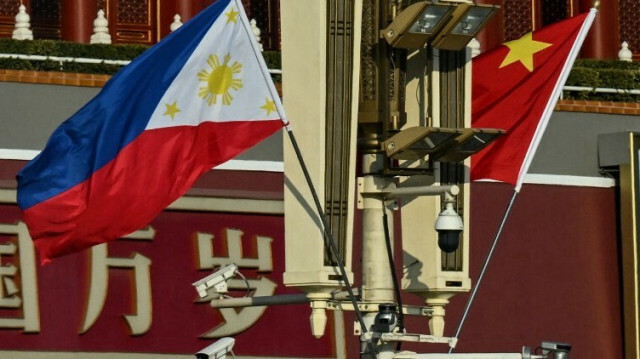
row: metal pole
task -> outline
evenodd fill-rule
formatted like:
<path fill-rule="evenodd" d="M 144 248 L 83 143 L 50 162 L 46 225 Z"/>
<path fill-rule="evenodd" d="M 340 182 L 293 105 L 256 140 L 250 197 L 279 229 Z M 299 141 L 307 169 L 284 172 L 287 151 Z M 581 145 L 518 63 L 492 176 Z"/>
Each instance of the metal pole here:
<path fill-rule="evenodd" d="M 289 294 L 287 295 L 264 296 L 250 297 L 228 298 L 212 300 L 210 304 L 212 308 L 230 308 L 241 307 L 264 306 L 281 305 L 298 304 L 309 303 L 310 301 L 306 294 Z"/>
<path fill-rule="evenodd" d="M 347 291 L 354 308 L 355 315 L 361 327 L 361 332 L 363 336 L 367 331 L 367 327 L 361 311 L 359 309 L 357 301 L 343 263 L 343 261 L 340 257 L 337 245 L 329 228 L 327 223 L 325 214 L 312 181 L 305 162 L 303 158 L 297 141 L 290 126 L 287 124 L 286 129 L 292 145 L 312 195 L 319 216 L 323 227 L 325 241 L 326 245 L 330 248 L 335 260 L 338 264 L 339 269 Z M 367 341 L 366 345 L 369 349 L 369 353 L 374 359 L 376 356 L 375 349 L 371 341 Z"/>
<path fill-rule="evenodd" d="M 382 303 L 395 303 L 392 271 L 387 252 L 385 225 L 384 220 L 387 216 L 384 215 L 389 209 L 385 203 L 384 194 L 375 192 L 376 188 L 387 188 L 392 184 L 392 180 L 386 177 L 377 175 L 383 166 L 383 157 L 378 154 L 365 154 L 362 158 L 363 179 L 362 224 L 362 302 L 374 305 Z M 395 344 L 378 342 L 376 348 L 378 359 L 387 359 L 393 357 Z M 364 319 L 367 326 L 373 325 L 377 312 L 370 312 L 365 314 Z M 392 223 L 388 222 L 390 237 L 393 231 Z"/>
<path fill-rule="evenodd" d="M 454 337 L 457 340 L 460 334 L 463 325 L 466 320 L 468 313 L 477 293 L 486 272 L 488 265 L 491 260 L 495 249 L 500 238 L 505 224 L 515 200 L 518 193 L 519 192 L 514 190 L 509 204 L 503 217 L 503 218 L 493 242 L 486 259 L 485 260 L 481 272 L 468 300 L 460 322 Z M 448 353 L 451 354 L 454 348 L 451 346 Z"/>

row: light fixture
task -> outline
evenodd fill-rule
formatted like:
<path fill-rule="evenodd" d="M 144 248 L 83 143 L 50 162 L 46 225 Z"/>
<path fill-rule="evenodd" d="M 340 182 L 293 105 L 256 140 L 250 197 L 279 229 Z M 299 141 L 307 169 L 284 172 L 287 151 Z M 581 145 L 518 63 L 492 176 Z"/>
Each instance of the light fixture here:
<path fill-rule="evenodd" d="M 455 129 L 417 126 L 402 130 L 383 142 L 384 150 L 387 156 L 395 159 L 414 160 L 423 158 L 432 153 L 436 152 L 460 135 L 460 131 Z"/>
<path fill-rule="evenodd" d="M 440 2 L 436 4 L 426 1 L 422 1 L 410 5 L 396 16 L 388 27 L 380 31 L 390 46 L 398 48 L 416 49 L 424 46 L 429 41 L 434 48 L 457 51 L 464 49 L 470 40 L 476 36 L 500 6 L 492 5 L 478 5 L 467 3 L 454 4 Z"/>
<path fill-rule="evenodd" d="M 431 159 L 441 162 L 460 162 L 473 154 L 478 152 L 487 146 L 493 141 L 506 132 L 500 129 L 474 128 L 465 128 L 460 135 L 453 140 L 449 145 L 436 152 L 431 155 Z"/>
<path fill-rule="evenodd" d="M 477 5 L 464 3 L 457 6 L 452 15 L 452 19 L 444 27 L 435 37 L 431 43 L 433 47 L 444 50 L 458 51 L 464 49 L 471 39 L 475 37 L 480 32 L 487 22 L 497 11 L 500 7 L 493 5 Z"/>
<path fill-rule="evenodd" d="M 473 128 L 457 129 L 416 126 L 402 130 L 382 143 L 387 157 L 403 160 L 417 160 L 429 156 L 429 160 L 444 162 L 460 162 L 471 155 L 479 151 L 505 132 L 504 130 L 496 129 Z"/>
<path fill-rule="evenodd" d="M 447 23 L 456 7 L 450 5 L 434 4 L 424 1 L 410 5 L 394 18 L 393 22 L 385 29 L 381 30 L 381 34 L 386 40 L 390 46 L 400 48 L 421 48 L 441 30 Z"/>

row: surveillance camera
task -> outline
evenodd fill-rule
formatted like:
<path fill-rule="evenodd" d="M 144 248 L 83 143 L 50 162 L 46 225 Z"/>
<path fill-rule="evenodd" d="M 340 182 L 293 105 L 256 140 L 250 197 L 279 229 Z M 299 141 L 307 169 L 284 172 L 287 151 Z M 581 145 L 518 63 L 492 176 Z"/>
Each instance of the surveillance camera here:
<path fill-rule="evenodd" d="M 454 210 L 452 201 L 447 201 L 445 208 L 439 215 L 435 224 L 435 229 L 438 233 L 438 244 L 440 249 L 445 252 L 448 253 L 454 252 L 459 247 L 459 236 L 463 229 L 463 223 L 461 218 L 455 210 Z"/>
<path fill-rule="evenodd" d="M 195 287 L 195 288 L 201 298 L 206 298 L 208 289 L 213 288 L 215 289 L 216 293 L 227 293 L 227 281 L 234 276 L 238 269 L 237 265 L 233 264 L 229 264 L 221 269 L 206 277 L 191 284 Z"/>
<path fill-rule="evenodd" d="M 235 339 L 228 337 L 224 337 L 203 349 L 199 352 L 195 354 L 196 359 L 221 359 L 225 358 L 226 354 L 232 351 L 233 347 L 235 343 Z"/>
<path fill-rule="evenodd" d="M 571 350 L 572 346 L 567 343 L 547 341 L 543 341 L 541 345 L 543 355 L 552 354 L 553 359 L 569 359 L 569 353 Z"/>
<path fill-rule="evenodd" d="M 380 303 L 379 306 L 379 311 L 376 315 L 374 319 L 373 330 L 379 333 L 389 333 L 393 331 L 397 325 L 396 311 L 397 307 L 395 303 Z"/>

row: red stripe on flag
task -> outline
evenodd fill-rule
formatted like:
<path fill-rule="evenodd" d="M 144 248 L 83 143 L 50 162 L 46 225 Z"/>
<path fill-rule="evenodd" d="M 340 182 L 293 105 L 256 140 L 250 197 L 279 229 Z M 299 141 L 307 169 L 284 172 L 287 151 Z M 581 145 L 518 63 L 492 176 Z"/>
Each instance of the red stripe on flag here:
<path fill-rule="evenodd" d="M 282 128 L 281 119 L 267 121 L 207 122 L 197 126 L 172 127 L 145 131 L 140 136 L 121 151 L 115 159 L 99 170 L 89 179 L 63 193 L 30 208 L 24 212 L 24 217 L 43 263 L 48 263 L 51 259 L 126 235 L 145 226 L 161 211 L 186 192 L 201 174 L 230 159 Z"/>

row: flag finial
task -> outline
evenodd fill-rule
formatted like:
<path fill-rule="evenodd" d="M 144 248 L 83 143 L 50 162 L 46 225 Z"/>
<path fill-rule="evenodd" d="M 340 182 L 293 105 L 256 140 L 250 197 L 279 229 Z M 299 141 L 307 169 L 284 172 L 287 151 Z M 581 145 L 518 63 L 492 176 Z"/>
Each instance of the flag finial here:
<path fill-rule="evenodd" d="M 594 0 L 593 3 L 593 8 L 598 9 L 599 9 L 600 3 L 600 1 L 598 0 Z"/>

